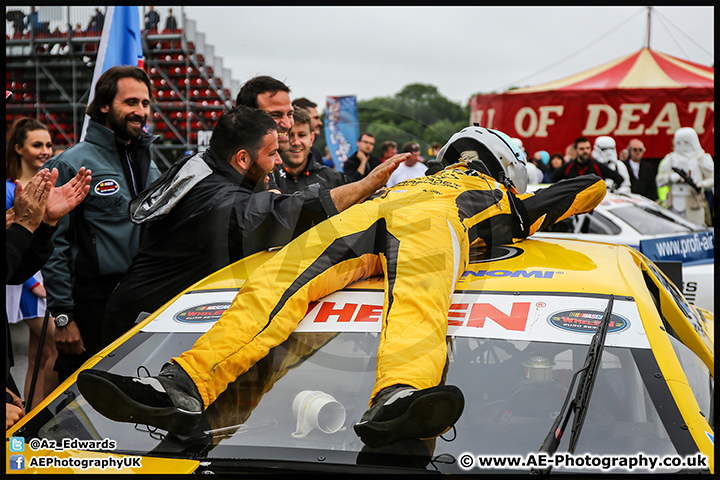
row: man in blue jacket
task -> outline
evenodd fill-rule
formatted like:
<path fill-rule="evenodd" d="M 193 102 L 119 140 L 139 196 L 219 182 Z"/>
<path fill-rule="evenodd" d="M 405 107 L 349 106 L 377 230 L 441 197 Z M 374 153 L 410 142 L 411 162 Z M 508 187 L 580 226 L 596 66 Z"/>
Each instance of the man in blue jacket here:
<path fill-rule="evenodd" d="M 47 280 L 48 306 L 55 318 L 58 355 L 55 367 L 62 381 L 75 371 L 83 362 L 100 349 L 101 322 L 108 297 L 138 251 L 140 229 L 130 221 L 128 207 L 129 201 L 161 174 L 150 158 L 150 144 L 157 138 L 142 130 L 150 114 L 150 103 L 153 98 L 151 82 L 145 71 L 137 67 L 126 66 L 109 68 L 97 81 L 94 99 L 86 109 L 90 119 L 84 140 L 49 161 L 47 167 L 59 170 L 58 183 L 66 183 L 82 166 L 93 171 L 93 178 L 88 196 L 72 213 L 61 220 L 53 237 L 55 245 L 52 255 L 43 269 L 43 274 Z"/>

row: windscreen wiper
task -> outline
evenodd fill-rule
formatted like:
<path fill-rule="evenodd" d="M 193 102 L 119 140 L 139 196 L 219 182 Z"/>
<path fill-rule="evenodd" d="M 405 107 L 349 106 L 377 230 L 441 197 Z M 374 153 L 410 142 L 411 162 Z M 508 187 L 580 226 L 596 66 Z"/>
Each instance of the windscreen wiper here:
<path fill-rule="evenodd" d="M 561 439 L 572 413 L 574 417 L 569 442 L 568 453 L 574 453 L 581 430 L 587 414 L 591 396 L 601 361 L 605 340 L 610 322 L 614 300 L 614 295 L 611 294 L 599 326 L 591 341 L 585 360 L 584 366 L 573 375 L 568 392 L 559 414 L 556 418 L 549 432 L 540 448 L 539 453 L 551 456 L 555 453 L 560 443 Z M 530 471 L 535 474 L 548 474 L 553 467 L 549 466 L 544 469 L 534 469 Z M 575 395 L 570 402 L 570 397 L 579 374 L 581 375 Z"/>

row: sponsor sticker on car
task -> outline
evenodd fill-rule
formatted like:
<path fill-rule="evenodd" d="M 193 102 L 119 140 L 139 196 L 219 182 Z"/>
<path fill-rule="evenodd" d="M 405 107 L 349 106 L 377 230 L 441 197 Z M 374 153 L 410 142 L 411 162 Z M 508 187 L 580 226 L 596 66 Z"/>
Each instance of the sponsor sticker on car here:
<path fill-rule="evenodd" d="M 524 294 L 470 292 L 453 294 L 448 314 L 448 335 L 454 336 L 588 344 L 599 324 L 608 299 L 604 296 L 580 295 L 546 295 L 535 292 Z M 319 301 L 311 303 L 304 318 L 300 321 L 295 332 L 381 332 L 384 292 L 375 290 L 345 290 L 333 293 Z M 221 291 L 193 292 L 184 295 L 142 329 L 148 332 L 206 332 L 230 305 L 238 290 L 230 289 Z M 650 348 L 634 299 L 623 297 L 615 301 L 606 346 Z"/>
<path fill-rule="evenodd" d="M 714 260 L 714 231 L 705 231 L 690 234 L 673 236 L 651 239 L 640 240 L 640 251 L 646 256 L 653 261 L 677 261 L 688 262 L 702 260 Z"/>

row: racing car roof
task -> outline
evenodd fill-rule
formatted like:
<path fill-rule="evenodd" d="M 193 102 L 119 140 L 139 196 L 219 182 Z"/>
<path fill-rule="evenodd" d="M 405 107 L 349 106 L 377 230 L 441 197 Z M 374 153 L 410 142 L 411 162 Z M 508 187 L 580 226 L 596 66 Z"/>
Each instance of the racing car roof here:
<path fill-rule="evenodd" d="M 469 265 L 459 278 L 449 312 L 449 335 L 512 339 L 541 339 L 571 343 L 588 343 L 610 294 L 616 296 L 615 323 L 608 338 L 608 345 L 649 348 L 647 334 L 660 328 L 671 331 L 712 369 L 714 350 L 712 335 L 713 323 L 688 304 L 671 281 L 643 255 L 623 245 L 546 238 L 538 239 L 530 238 L 516 244 L 471 252 Z M 142 323 L 142 330 L 150 332 L 205 332 L 230 304 L 250 272 L 272 256 L 274 252 L 262 252 L 225 268 L 197 283 Z M 313 304 L 298 327 L 297 331 L 380 331 L 383 299 L 383 282 L 380 276 L 360 281 Z M 350 314 L 338 315 L 347 305 L 354 305 Z M 662 316 L 654 306 L 660 304 Z M 576 334 L 585 332 L 582 341 Z"/>

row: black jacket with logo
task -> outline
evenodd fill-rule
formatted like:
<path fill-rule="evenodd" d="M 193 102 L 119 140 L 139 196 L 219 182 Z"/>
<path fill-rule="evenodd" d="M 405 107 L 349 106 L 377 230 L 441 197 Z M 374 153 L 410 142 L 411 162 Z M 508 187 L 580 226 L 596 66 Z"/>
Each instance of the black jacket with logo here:
<path fill-rule="evenodd" d="M 180 160 L 130 204 L 132 222 L 142 224 L 140 250 L 109 300 L 103 325 L 103 342 L 108 343 L 131 327 L 139 313 L 154 311 L 181 291 L 215 271 L 245 257 L 263 250 L 284 245 L 313 225 L 338 212 L 328 190 L 318 185 L 313 185 L 293 195 L 278 194 L 267 191 L 255 191 L 255 186 L 210 149 Z"/>
<path fill-rule="evenodd" d="M 327 166 L 316 160 L 312 154 L 309 155 L 305 169 L 296 176 L 291 175 L 283 165 L 278 166 L 273 172 L 273 180 L 276 187 L 284 194 L 291 194 L 305 189 L 313 184 L 317 184 L 329 190 L 350 182 L 350 180 L 342 173 Z"/>

